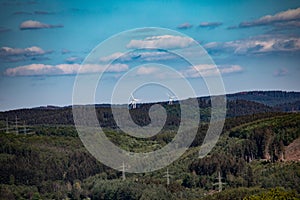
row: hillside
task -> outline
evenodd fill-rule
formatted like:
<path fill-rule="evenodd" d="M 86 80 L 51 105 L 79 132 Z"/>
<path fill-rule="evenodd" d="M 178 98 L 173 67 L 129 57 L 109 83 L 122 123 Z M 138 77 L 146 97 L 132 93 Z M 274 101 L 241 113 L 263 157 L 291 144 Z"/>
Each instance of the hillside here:
<path fill-rule="evenodd" d="M 300 98 L 300 92 L 283 92 L 279 91 L 257 92 L 245 92 L 227 95 L 227 117 L 234 117 L 259 113 L 282 112 L 299 111 L 300 109 L 298 105 Z M 41 107 L 30 109 L 22 109 L 3 112 L 0 112 L 0 120 L 5 120 L 7 119 L 12 122 L 18 117 L 20 121 L 24 121 L 30 125 L 44 124 L 53 125 L 72 125 L 73 123 L 72 107 L 69 106 L 65 107 L 60 107 L 49 106 L 45 107 Z M 108 127 L 112 128 L 116 127 L 111 111 L 110 105 L 106 104 L 100 104 L 96 106 L 98 118 L 103 127 Z M 200 112 L 202 121 L 208 121 L 210 118 L 210 100 L 207 96 L 198 98 Z M 150 107 L 153 103 L 140 104 L 134 113 L 132 113 L 133 119 L 135 115 L 143 117 L 139 121 L 145 121 L 142 123 L 147 123 L 148 117 L 148 112 Z M 179 109 L 176 107 L 168 105 L 167 102 L 157 102 L 166 108 L 169 112 L 174 114 L 170 118 L 169 124 L 178 124 Z M 127 109 L 126 105 L 116 107 L 116 109 Z M 191 114 L 196 111 L 190 110 Z"/>
<path fill-rule="evenodd" d="M 264 104 L 269 106 L 273 106 L 281 104 L 286 104 L 295 102 L 300 100 L 300 92 L 295 92 L 277 91 L 251 91 L 247 92 L 241 92 L 227 95 L 227 98 L 230 100 L 243 99 L 241 100 L 253 101 Z"/>
<path fill-rule="evenodd" d="M 296 112 L 300 110 L 300 101 L 294 101 L 296 102 L 292 102 L 276 105 L 273 107 L 276 108 L 279 110 L 286 112 Z"/>
<path fill-rule="evenodd" d="M 299 124 L 300 114 L 296 113 L 271 113 L 248 115 L 230 118 L 226 120 L 224 130 L 217 145 L 209 155 L 202 159 L 198 159 L 198 152 L 207 128 L 204 123 L 200 128 L 192 146 L 180 159 L 168 166 L 168 170 L 172 174 L 170 185 L 166 185 L 165 168 L 155 172 L 142 174 L 134 174 L 126 173 L 126 181 L 121 181 L 122 174 L 105 166 L 93 158 L 86 150 L 77 136 L 75 129 L 72 125 L 35 125 L 31 127 L 35 134 L 28 135 L 0 132 L 0 158 L 1 162 L 0 171 L 0 199 L 21 198 L 29 199 L 33 197 L 39 197 L 43 199 L 62 199 L 68 197 L 72 199 L 82 199 L 88 197 L 95 199 L 197 199 L 205 198 L 212 199 L 239 199 L 252 195 L 273 192 L 272 188 L 283 187 L 275 192 L 299 197 L 300 190 L 297 186 L 300 181 L 300 163 L 288 161 L 296 154 L 300 133 L 300 128 Z M 108 128 L 105 131 L 110 140 L 124 149 L 136 152 L 145 152 L 162 147 L 174 137 L 174 132 L 168 129 L 152 138 L 146 139 L 137 139 L 119 133 L 113 129 Z M 222 180 L 225 184 L 222 192 L 218 193 L 217 178 L 217 173 L 221 171 Z M 280 152 L 284 152 L 286 162 L 280 162 Z M 2 121 L 3 126 L 6 121 Z M 266 158 L 267 153 L 270 157 Z"/>
<path fill-rule="evenodd" d="M 42 107 L 31 109 L 23 109 L 4 112 L 0 112 L 0 199 L 40 198 L 45 199 L 62 199 L 67 197 L 73 199 L 83 199 L 88 197 L 94 199 L 238 199 L 277 192 L 281 195 L 299 196 L 300 191 L 297 185 L 300 181 L 299 145 L 300 131 L 300 113 L 295 112 L 291 113 L 291 108 L 298 104 L 298 93 L 276 92 L 247 92 L 228 95 L 227 110 L 227 118 L 220 139 L 210 154 L 202 159 L 198 159 L 198 153 L 208 127 L 208 122 L 210 118 L 210 100 L 206 97 L 198 98 L 201 121 L 195 138 L 190 148 L 177 160 L 168 167 L 171 177 L 170 185 L 166 185 L 166 168 L 151 173 L 137 174 L 126 173 L 126 181 L 121 181 L 122 173 L 112 169 L 95 160 L 84 147 L 79 139 L 74 125 L 71 107 Z M 135 138 L 120 132 L 112 116 L 110 105 L 96 105 L 98 119 L 108 138 L 116 145 L 127 151 L 136 152 L 147 152 L 161 148 L 167 144 L 173 139 L 180 121 L 180 108 L 178 104 L 170 105 L 165 102 L 159 102 L 167 110 L 167 119 L 164 129 L 158 134 L 147 139 Z M 139 104 L 138 109 L 130 110 L 131 116 L 135 122 L 141 125 L 147 125 L 150 121 L 148 113 L 150 108 L 153 104 Z M 218 193 L 217 177 L 219 172 L 224 183 L 223 191 Z M 118 109 L 129 109 L 124 106 L 119 106 Z M 195 110 L 189 110 L 192 117 Z M 278 187 L 282 189 L 273 189 Z"/>
<path fill-rule="evenodd" d="M 285 154 L 284 160 L 287 161 L 300 161 L 300 138 L 299 138 L 295 140 L 287 146 L 285 148 L 285 152 L 284 156 Z"/>

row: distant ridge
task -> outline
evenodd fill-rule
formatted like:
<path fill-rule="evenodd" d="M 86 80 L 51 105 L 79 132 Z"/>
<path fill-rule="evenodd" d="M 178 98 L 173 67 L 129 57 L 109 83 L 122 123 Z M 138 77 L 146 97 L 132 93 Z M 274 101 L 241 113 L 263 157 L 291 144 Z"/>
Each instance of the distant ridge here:
<path fill-rule="evenodd" d="M 249 91 L 247 92 L 240 92 L 226 95 L 229 101 L 230 100 L 241 99 L 245 100 L 258 102 L 269 106 L 273 106 L 281 104 L 285 104 L 293 102 L 300 101 L 300 92 L 296 92 L 290 91 L 292 92 L 282 91 Z"/>
<path fill-rule="evenodd" d="M 227 100 L 228 101 L 238 100 L 242 100 L 251 101 L 263 104 L 269 106 L 273 107 L 277 107 L 277 109 L 281 109 L 281 107 L 285 106 L 291 108 L 282 109 L 282 111 L 290 111 L 292 108 L 294 103 L 295 103 L 300 106 L 300 92 L 290 91 L 280 91 L 274 90 L 276 91 L 246 91 L 234 93 L 226 94 Z M 72 105 L 62 106 L 48 105 L 46 106 L 42 106 L 31 108 L 27 108 L 15 109 L 13 110 L 32 109 L 43 109 L 48 110 L 53 109 L 72 108 Z M 97 108 L 110 108 L 111 106 L 118 107 L 127 107 L 127 105 L 125 104 L 117 104 L 113 105 L 108 103 L 103 103 L 99 104 L 90 104 L 86 106 L 94 106 Z M 197 97 L 198 100 L 209 100 L 211 96 L 203 96 L 201 97 Z M 140 103 L 143 104 L 150 104 L 163 103 L 167 103 L 167 100 L 162 102 L 158 102 Z M 7 111 L 1 111 L 4 112 L 9 112 Z"/>
<path fill-rule="evenodd" d="M 285 112 L 300 112 L 300 92 L 270 91 L 251 91 L 249 92 L 241 92 L 227 95 L 227 118 L 249 115 L 260 113 Z M 48 105 L 29 109 L 20 109 L 2 112 L 0 112 L 0 120 L 4 121 L 7 119 L 14 120 L 16 116 L 21 120 L 26 122 L 28 124 L 48 124 L 52 125 L 57 124 L 62 124 L 66 125 L 70 124 L 74 124 L 72 110 L 72 106 L 59 107 L 57 106 Z M 143 121 L 147 124 L 149 122 L 148 113 L 150 107 L 154 104 L 159 103 L 172 113 L 176 113 L 179 114 L 171 119 L 174 125 L 180 123 L 180 112 L 175 100 L 173 105 L 168 105 L 167 101 L 164 102 L 148 103 L 139 104 L 138 108 L 133 113 L 134 117 L 139 121 Z M 108 127 L 116 127 L 111 110 L 111 106 L 112 106 L 118 109 L 129 109 L 126 104 L 115 105 L 105 104 L 97 104 L 95 105 L 83 105 L 86 106 L 95 106 L 99 120 L 103 120 L 103 126 Z M 198 99 L 201 116 L 201 121 L 208 121 L 210 118 L 210 96 L 196 98 Z M 188 112 L 195 112 L 194 109 Z M 187 102 L 188 100 L 182 100 Z"/>

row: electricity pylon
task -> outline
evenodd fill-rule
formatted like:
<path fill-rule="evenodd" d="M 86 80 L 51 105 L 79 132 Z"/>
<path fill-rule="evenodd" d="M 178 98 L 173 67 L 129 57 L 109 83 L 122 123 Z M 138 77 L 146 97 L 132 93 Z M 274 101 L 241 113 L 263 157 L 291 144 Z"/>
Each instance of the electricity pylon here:
<path fill-rule="evenodd" d="M 216 178 L 218 181 L 219 182 L 212 185 L 218 185 L 218 191 L 221 192 L 223 188 L 221 187 L 226 184 L 222 182 L 222 179 L 220 171 L 218 173 L 218 178 Z"/>
<path fill-rule="evenodd" d="M 163 177 L 166 177 L 167 181 L 167 186 L 170 185 L 170 179 L 171 175 L 169 173 L 168 167 L 166 173 L 165 171 L 166 175 Z"/>
<path fill-rule="evenodd" d="M 122 179 L 123 181 L 126 180 L 126 173 L 125 175 L 126 171 L 125 163 L 123 161 L 122 166 L 120 166 L 122 173 Z"/>
<path fill-rule="evenodd" d="M 16 134 L 18 134 L 19 133 L 18 128 L 18 118 L 19 117 L 15 116 L 15 126 Z"/>

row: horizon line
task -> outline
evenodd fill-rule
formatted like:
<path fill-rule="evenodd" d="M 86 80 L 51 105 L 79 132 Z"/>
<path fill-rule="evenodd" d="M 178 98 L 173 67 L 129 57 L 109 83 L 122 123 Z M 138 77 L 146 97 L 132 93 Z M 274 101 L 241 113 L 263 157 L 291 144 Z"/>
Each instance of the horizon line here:
<path fill-rule="evenodd" d="M 51 107 L 56 109 L 63 108 L 67 108 L 75 106 L 90 106 L 101 105 L 114 106 L 122 106 L 129 105 L 125 103 L 113 104 L 105 102 L 102 103 L 87 104 L 77 105 L 70 104 L 68 105 L 54 105 L 50 104 L 46 105 L 39 105 L 31 107 L 26 107 L 14 108 L 6 110 L 0 110 L 0 113 L 12 111 L 30 109 L 48 108 L 52 108 Z M 277 92 L 296 93 L 300 93 L 300 91 L 290 90 L 250 90 L 248 91 L 243 91 L 228 93 L 224 94 L 225 95 L 231 95 L 247 93 L 256 92 Z M 194 97 L 188 97 L 184 99 L 178 100 L 174 100 L 174 102 L 182 101 L 195 98 L 209 98 L 215 96 L 222 96 L 223 94 L 219 94 L 215 95 L 206 95 Z M 142 102 L 138 104 L 151 104 L 168 102 L 168 100 L 164 101 L 156 101 Z"/>

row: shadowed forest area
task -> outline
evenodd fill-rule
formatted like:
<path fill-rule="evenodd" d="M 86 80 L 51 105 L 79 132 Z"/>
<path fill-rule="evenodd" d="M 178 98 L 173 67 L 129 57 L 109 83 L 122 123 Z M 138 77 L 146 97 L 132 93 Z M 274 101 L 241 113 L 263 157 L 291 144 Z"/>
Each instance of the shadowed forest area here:
<path fill-rule="evenodd" d="M 300 159 L 299 155 L 300 147 L 300 117 L 299 108 L 300 93 L 277 92 L 248 92 L 228 95 L 226 121 L 218 143 L 208 155 L 201 159 L 197 157 L 207 130 L 210 117 L 210 101 L 208 97 L 198 98 L 201 122 L 197 131 L 197 135 L 189 149 L 177 160 L 168 166 L 155 172 L 138 174 L 125 173 L 125 181 L 122 173 L 106 166 L 99 162 L 86 150 L 77 134 L 72 117 L 72 107 L 44 107 L 9 111 L 0 113 L 0 199 L 248 199 L 273 199 L 277 197 L 284 199 L 295 199 L 300 198 L 299 184 L 300 180 Z M 167 121 L 162 131 L 155 136 L 145 139 L 133 137 L 121 132 L 113 119 L 110 105 L 96 105 L 98 119 L 107 137 L 116 145 L 127 151 L 136 152 L 147 152 L 162 148 L 174 138 L 180 121 L 180 106 L 178 101 L 171 105 L 166 102 L 159 102 L 167 110 Z M 140 104 L 136 109 L 130 110 L 131 117 L 138 125 L 146 125 L 150 123 L 148 112 L 152 104 Z M 118 109 L 128 109 L 125 105 Z"/>

